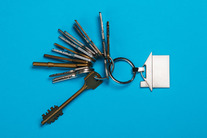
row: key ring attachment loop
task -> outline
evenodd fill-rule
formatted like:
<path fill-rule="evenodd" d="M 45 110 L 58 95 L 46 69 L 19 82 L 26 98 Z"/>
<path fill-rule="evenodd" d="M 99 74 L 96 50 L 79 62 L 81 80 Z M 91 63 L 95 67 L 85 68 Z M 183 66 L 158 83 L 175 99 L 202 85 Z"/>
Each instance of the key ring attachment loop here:
<path fill-rule="evenodd" d="M 109 66 L 109 74 L 112 79 L 113 80 L 118 83 L 122 84 L 126 84 L 132 82 L 134 79 L 136 75 L 136 73 L 137 72 L 133 71 L 133 75 L 131 79 L 127 81 L 120 81 L 114 78 L 114 76 L 112 74 L 113 70 L 111 70 L 111 63 Z M 129 59 L 121 57 L 117 57 L 119 58 L 115 58 L 113 61 L 114 63 L 120 61 L 124 61 L 128 63 L 132 68 L 133 70 L 135 67 L 135 66 Z M 113 68 L 114 70 L 114 66 L 113 64 Z"/>
<path fill-rule="evenodd" d="M 109 63 L 108 67 L 106 66 L 104 67 L 105 69 L 106 74 L 109 74 L 109 76 L 103 77 L 94 77 L 95 79 L 100 80 L 108 79 L 110 75 L 111 74 L 109 73 L 114 71 L 114 63 L 113 59 L 109 56 L 107 56 L 106 59 L 103 60 L 107 60 L 108 65 Z M 112 64 L 112 68 L 111 70 L 111 66 Z"/>

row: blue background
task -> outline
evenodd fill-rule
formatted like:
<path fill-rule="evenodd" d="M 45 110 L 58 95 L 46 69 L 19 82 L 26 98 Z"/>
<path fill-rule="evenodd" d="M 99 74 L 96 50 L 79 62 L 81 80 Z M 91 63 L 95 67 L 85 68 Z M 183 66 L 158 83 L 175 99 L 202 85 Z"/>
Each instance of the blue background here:
<path fill-rule="evenodd" d="M 206 72 L 207 28 L 207 0 L 136 0 L 119 1 L 106 0 L 102 1 L 92 0 L 81 0 L 77 1 L 59 0 L 47 1 L 37 0 L 33 1 L 29 0 L 1 0 L 0 5 L 0 38 L 1 42 L 0 63 L 0 101 L 1 107 L 0 120 L 0 137 L 15 137 L 19 138 L 38 137 L 101 137 L 118 138 L 125 137 L 156 138 L 185 137 L 202 138 L 207 137 L 207 93 L 206 88 L 207 76 Z M 51 50 L 55 42 L 66 45 L 58 39 L 59 34 L 56 29 L 66 30 L 70 33 L 81 40 L 73 29 L 74 20 L 77 19 L 94 42 L 101 50 L 100 28 L 98 14 L 100 10 L 103 15 L 104 25 L 108 20 L 110 21 L 111 45 L 111 55 L 113 59 L 120 56 L 129 58 L 137 66 L 142 66 L 150 53 L 151 52 L 156 55 L 170 55 L 170 89 L 156 89 L 152 92 L 147 88 L 140 88 L 139 84 L 142 79 L 138 74 L 135 79 L 130 85 L 121 85 L 117 84 L 111 80 L 105 82 L 94 91 L 86 91 L 62 111 L 65 113 L 55 123 L 41 127 L 40 123 L 42 119 L 41 115 L 47 111 L 52 105 L 60 105 L 83 85 L 83 78 L 80 78 L 55 84 L 52 84 L 48 76 L 53 73 L 65 71 L 54 69 L 41 69 L 32 67 L 32 61 L 40 61 L 44 62 L 52 60 L 42 58 L 45 53 L 52 54 Z M 114 75 L 122 80 L 130 78 L 130 68 L 124 61 L 116 64 Z M 99 60 L 93 67 L 103 75 L 103 61 Z"/>

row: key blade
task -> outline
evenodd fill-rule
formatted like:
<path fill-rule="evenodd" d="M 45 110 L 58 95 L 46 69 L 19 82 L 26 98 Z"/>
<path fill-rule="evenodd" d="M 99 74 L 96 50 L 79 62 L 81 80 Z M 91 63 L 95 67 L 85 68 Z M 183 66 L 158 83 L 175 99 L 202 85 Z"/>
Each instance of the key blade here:
<path fill-rule="evenodd" d="M 77 77 L 78 76 L 74 73 L 71 73 L 71 74 L 59 77 L 55 78 L 54 78 L 52 82 L 55 83 L 60 82 L 66 80 L 72 79 Z"/>
<path fill-rule="evenodd" d="M 98 72 L 93 71 L 84 78 L 86 86 L 87 86 L 87 89 L 94 89 L 98 87 L 103 81 L 104 80 L 98 80 L 94 78 L 96 77 L 100 78 L 101 77 L 100 74 L 96 73 Z"/>
<path fill-rule="evenodd" d="M 50 124 L 56 120 L 59 119 L 57 118 L 63 114 L 62 111 L 63 110 L 56 111 L 60 108 L 58 106 L 55 106 L 50 108 L 52 110 L 48 110 L 48 112 L 45 112 L 47 113 L 42 115 L 43 121 L 40 123 L 43 125 L 46 123 Z"/>

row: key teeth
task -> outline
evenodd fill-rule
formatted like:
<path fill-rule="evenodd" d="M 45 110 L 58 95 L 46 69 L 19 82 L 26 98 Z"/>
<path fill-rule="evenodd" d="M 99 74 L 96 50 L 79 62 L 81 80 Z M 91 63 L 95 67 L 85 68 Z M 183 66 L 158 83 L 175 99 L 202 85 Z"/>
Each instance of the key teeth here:
<path fill-rule="evenodd" d="M 45 115 L 44 113 L 42 116 L 43 120 L 47 119 L 47 117 L 51 116 L 49 115 L 56 111 L 59 107 L 55 105 L 56 106 L 54 106 L 50 108 L 51 110 L 48 109 Z M 57 120 L 59 116 L 63 115 L 62 110 L 61 110 L 55 114 L 53 118 L 52 116 L 46 123 L 51 124 L 52 123 L 56 121 L 54 120 Z"/>

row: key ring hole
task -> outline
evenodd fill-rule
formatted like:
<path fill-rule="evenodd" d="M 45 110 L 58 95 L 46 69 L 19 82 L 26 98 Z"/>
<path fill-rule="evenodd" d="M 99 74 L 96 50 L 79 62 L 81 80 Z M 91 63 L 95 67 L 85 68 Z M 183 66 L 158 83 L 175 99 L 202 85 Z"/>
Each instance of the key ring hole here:
<path fill-rule="evenodd" d="M 131 79 L 127 81 L 120 81 L 117 79 L 112 75 L 111 64 L 109 66 L 109 74 L 113 81 L 114 80 L 116 82 L 121 84 L 125 84 L 129 83 L 133 81 L 136 75 L 136 72 L 132 72 L 133 74 Z M 128 63 L 132 68 L 135 68 L 134 64 L 128 59 L 127 58 L 119 57 L 117 58 L 116 58 L 113 60 L 114 64 L 119 61 L 124 61 Z"/>

